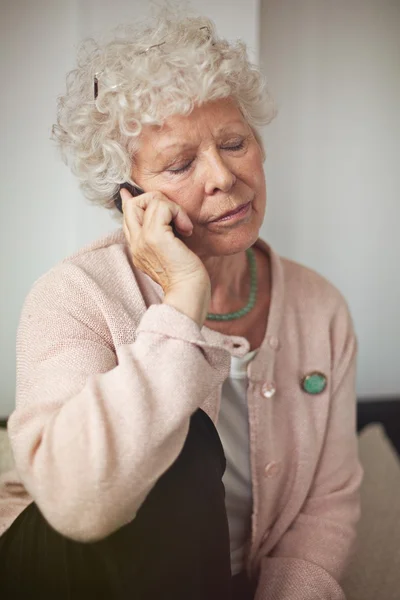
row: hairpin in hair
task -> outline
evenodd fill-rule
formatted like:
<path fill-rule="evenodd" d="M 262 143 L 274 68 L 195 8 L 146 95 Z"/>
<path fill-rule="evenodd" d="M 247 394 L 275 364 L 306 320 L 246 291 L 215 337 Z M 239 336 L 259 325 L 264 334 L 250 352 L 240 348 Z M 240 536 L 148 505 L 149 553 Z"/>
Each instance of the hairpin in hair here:
<path fill-rule="evenodd" d="M 205 26 L 200 27 L 200 30 L 206 30 L 206 31 L 208 34 L 208 38 L 209 40 L 212 39 L 212 33 L 211 28 L 207 25 Z M 213 47 L 215 44 L 215 43 L 213 40 L 212 43 Z"/>
<path fill-rule="evenodd" d="M 99 78 L 103 71 L 99 72 L 96 72 L 94 75 L 94 99 L 96 99 L 98 95 L 98 88 Z"/>
<path fill-rule="evenodd" d="M 211 32 L 210 27 L 206 25 L 207 26 L 204 26 L 200 27 L 200 30 L 204 30 L 205 29 L 209 35 L 210 38 L 211 36 Z"/>
<path fill-rule="evenodd" d="M 166 42 L 164 41 L 158 44 L 153 45 L 140 52 L 137 53 L 139 54 L 145 54 L 151 49 L 156 47 L 160 47 L 164 45 Z"/>
<path fill-rule="evenodd" d="M 101 75 L 101 73 L 95 73 L 94 78 L 94 99 L 96 99 L 98 95 L 98 91 L 99 75 Z M 167 42 L 163 41 L 158 44 L 151 45 L 151 46 L 142 51 L 138 52 L 139 55 L 145 54 L 150 50 L 157 47 L 158 48 L 162 46 Z M 206 30 L 209 35 L 209 38 L 211 38 L 212 34 L 211 30 L 209 26 L 203 26 L 199 28 L 201 29 L 199 30 Z M 114 86 L 112 87 L 116 87 L 118 86 Z M 214 46 L 214 41 L 213 44 Z"/>

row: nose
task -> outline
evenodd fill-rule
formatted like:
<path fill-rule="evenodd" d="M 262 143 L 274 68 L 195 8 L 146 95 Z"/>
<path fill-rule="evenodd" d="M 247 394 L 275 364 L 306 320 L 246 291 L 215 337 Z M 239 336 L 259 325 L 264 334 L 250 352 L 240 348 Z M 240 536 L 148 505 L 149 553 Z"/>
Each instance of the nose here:
<path fill-rule="evenodd" d="M 218 151 L 211 151 L 207 158 L 205 180 L 205 191 L 207 195 L 211 195 L 219 191 L 225 192 L 226 193 L 230 191 L 236 181 L 236 177 L 229 167 L 224 161 Z"/>

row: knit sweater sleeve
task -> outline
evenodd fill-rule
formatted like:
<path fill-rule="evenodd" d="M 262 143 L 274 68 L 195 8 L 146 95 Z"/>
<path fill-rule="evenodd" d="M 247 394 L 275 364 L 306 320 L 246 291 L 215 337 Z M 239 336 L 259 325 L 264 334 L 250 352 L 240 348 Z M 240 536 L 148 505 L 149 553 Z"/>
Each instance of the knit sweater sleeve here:
<path fill-rule="evenodd" d="M 17 337 L 17 381 L 16 408 L 9 420 L 9 432 L 17 469 L 24 485 L 50 524 L 65 536 L 81 541 L 91 541 L 103 538 L 133 519 L 138 509 L 158 479 L 175 460 L 182 448 L 187 434 L 191 415 L 223 381 L 229 372 L 229 355 L 226 350 L 207 344 L 197 324 L 181 312 L 165 304 L 151 305 L 139 320 L 134 343 L 113 348 L 100 307 L 77 281 L 71 266 L 51 271 L 36 282 L 26 300 L 22 311 Z"/>

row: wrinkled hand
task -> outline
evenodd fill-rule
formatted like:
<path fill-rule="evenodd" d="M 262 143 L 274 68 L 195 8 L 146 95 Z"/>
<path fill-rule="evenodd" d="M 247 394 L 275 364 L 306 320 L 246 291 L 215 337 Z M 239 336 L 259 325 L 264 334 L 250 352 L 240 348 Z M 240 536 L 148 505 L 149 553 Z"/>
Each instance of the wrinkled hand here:
<path fill-rule="evenodd" d="M 134 265 L 149 276 L 162 287 L 165 293 L 177 288 L 181 289 L 189 282 L 204 282 L 206 286 L 209 281 L 209 276 L 200 258 L 186 246 L 184 242 L 175 235 L 172 226 L 172 221 L 178 234 L 189 237 L 192 233 L 193 225 L 185 210 L 160 192 L 149 192 L 133 197 L 128 190 L 122 188 L 121 193 L 123 212 L 123 230 L 130 247 L 131 256 Z"/>

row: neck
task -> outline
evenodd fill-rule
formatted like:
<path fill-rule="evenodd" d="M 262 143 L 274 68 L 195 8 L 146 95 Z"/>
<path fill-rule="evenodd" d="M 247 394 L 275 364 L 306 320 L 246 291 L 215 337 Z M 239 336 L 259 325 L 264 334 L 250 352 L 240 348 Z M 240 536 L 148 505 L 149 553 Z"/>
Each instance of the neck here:
<path fill-rule="evenodd" d="M 211 257 L 203 260 L 211 281 L 211 298 L 209 312 L 220 313 L 226 313 L 241 307 L 248 300 L 250 275 L 249 271 L 248 260 L 244 251 L 237 254 L 225 256 Z"/>

